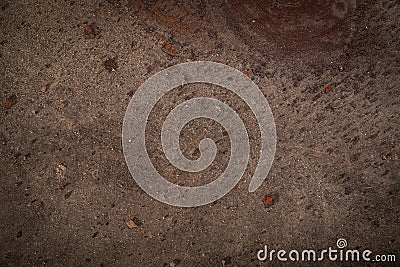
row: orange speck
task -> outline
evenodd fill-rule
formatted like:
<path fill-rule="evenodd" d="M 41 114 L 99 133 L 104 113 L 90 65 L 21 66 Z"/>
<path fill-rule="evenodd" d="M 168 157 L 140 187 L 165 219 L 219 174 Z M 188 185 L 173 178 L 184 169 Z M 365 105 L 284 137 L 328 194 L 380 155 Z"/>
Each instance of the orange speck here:
<path fill-rule="evenodd" d="M 331 85 L 326 85 L 325 88 L 325 92 L 328 93 L 332 91 L 333 91 L 333 86 Z"/>
<path fill-rule="evenodd" d="M 243 74 L 248 77 L 249 77 L 249 72 L 247 71 L 243 71 Z"/>
<path fill-rule="evenodd" d="M 264 197 L 264 204 L 266 207 L 271 206 L 273 202 L 273 198 L 271 196 L 267 195 Z"/>

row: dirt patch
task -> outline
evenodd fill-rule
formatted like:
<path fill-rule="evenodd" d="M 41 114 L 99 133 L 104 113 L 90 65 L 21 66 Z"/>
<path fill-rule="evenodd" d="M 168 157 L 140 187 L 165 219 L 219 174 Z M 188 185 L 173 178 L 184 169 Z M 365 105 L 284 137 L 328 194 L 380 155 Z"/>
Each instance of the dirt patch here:
<path fill-rule="evenodd" d="M 239 34 L 243 34 L 243 38 L 260 49 L 264 46 L 266 42 L 275 43 L 288 49 L 302 49 L 306 50 L 315 49 L 334 49 L 341 45 L 349 37 L 351 29 L 352 17 L 356 7 L 356 1 L 278 1 L 274 0 L 268 1 L 228 1 L 229 8 L 226 11 L 227 19 L 231 21 Z"/>

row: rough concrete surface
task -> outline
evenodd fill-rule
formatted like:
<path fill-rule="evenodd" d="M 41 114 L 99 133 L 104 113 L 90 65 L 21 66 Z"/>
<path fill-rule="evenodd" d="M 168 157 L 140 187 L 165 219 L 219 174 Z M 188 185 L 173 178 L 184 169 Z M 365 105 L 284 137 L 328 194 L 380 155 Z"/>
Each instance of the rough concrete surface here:
<path fill-rule="evenodd" d="M 185 1 L 130 0 L 66 1 L 15 1 L 1 0 L 0 5 L 0 86 L 1 90 L 0 143 L 0 266 L 263 266 L 283 264 L 277 260 L 260 262 L 256 252 L 267 244 L 269 249 L 311 249 L 320 250 L 335 246 L 337 239 L 346 238 L 349 249 L 370 249 L 376 254 L 395 254 L 400 261 L 400 205 L 399 192 L 400 164 L 399 96 L 400 90 L 400 22 L 399 1 L 215 1 L 207 0 Z M 250 194 L 247 189 L 259 155 L 259 132 L 254 115 L 240 98 L 223 88 L 207 84 L 195 84 L 177 88 L 163 97 L 153 111 L 146 127 L 147 148 L 153 164 L 166 179 L 181 185 L 195 186 L 208 183 L 224 170 L 229 159 L 230 143 L 225 131 L 220 125 L 208 119 L 198 119 L 191 122 L 180 132 L 183 155 L 193 159 L 199 157 L 198 144 L 205 136 L 217 141 L 218 152 L 215 162 L 202 172 L 193 174 L 180 171 L 169 163 L 162 152 L 160 130 L 163 121 L 171 109 L 183 101 L 196 96 L 211 96 L 229 104 L 242 118 L 248 131 L 251 147 L 249 164 L 243 178 L 229 194 L 212 204 L 195 208 L 178 208 L 161 203 L 148 196 L 134 181 L 126 166 L 122 150 L 121 136 L 124 113 L 134 92 L 147 78 L 169 66 L 192 60 L 204 60 L 223 63 L 242 71 L 257 84 L 270 104 L 275 119 L 278 141 L 274 163 L 266 180 L 258 190 Z M 326 260 L 317 265 L 349 266 L 347 262 L 331 262 Z M 316 264 L 303 262 L 298 265 Z"/>

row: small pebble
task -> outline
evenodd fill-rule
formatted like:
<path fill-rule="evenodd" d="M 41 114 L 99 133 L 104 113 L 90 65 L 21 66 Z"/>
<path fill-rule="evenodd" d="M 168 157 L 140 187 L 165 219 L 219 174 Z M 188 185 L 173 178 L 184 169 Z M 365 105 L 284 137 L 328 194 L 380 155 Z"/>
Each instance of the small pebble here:
<path fill-rule="evenodd" d="M 179 259 L 175 259 L 168 265 L 171 267 L 175 267 L 180 264 L 181 260 Z"/>
<path fill-rule="evenodd" d="M 167 54 L 173 57 L 176 56 L 177 52 L 175 47 L 173 45 L 166 41 L 166 43 L 165 41 L 162 47 L 162 51 Z"/>
<path fill-rule="evenodd" d="M 14 105 L 15 105 L 17 97 L 15 96 L 17 95 L 11 95 L 11 96 L 6 98 L 5 101 L 5 108 L 9 109 Z"/>
<path fill-rule="evenodd" d="M 89 24 L 91 25 L 87 25 L 84 29 L 84 33 L 85 33 L 87 38 L 92 39 L 96 37 L 99 33 L 100 32 L 98 28 L 94 26 L 96 25 L 93 24 Z"/>
<path fill-rule="evenodd" d="M 112 57 L 114 58 L 110 58 L 106 60 L 103 64 L 106 70 L 110 72 L 110 73 L 116 70 L 117 70 L 118 66 L 117 61 L 117 57 Z"/>
<path fill-rule="evenodd" d="M 143 225 L 143 223 L 136 217 L 135 217 L 131 219 L 126 222 L 126 225 L 131 229 L 139 227 Z"/>

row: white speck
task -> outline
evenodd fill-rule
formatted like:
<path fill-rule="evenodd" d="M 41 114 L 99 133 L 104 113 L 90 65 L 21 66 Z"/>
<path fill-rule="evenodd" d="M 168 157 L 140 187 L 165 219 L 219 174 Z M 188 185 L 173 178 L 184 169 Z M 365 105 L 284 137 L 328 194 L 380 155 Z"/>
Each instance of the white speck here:
<path fill-rule="evenodd" d="M 133 140 L 129 139 L 128 142 L 131 143 L 132 141 Z"/>

